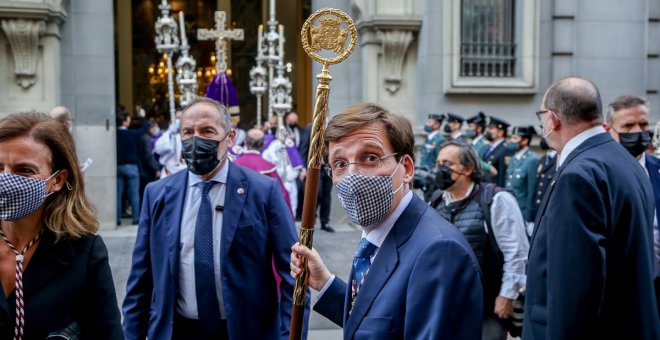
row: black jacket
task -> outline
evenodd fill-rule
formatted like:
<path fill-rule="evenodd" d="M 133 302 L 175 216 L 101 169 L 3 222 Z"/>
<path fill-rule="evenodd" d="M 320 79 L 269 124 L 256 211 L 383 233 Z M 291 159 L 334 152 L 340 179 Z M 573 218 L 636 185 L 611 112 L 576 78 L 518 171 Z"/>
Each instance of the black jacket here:
<path fill-rule="evenodd" d="M 82 339 L 123 339 L 118 306 L 106 248 L 99 235 L 75 240 L 63 239 L 54 244 L 54 233 L 45 230 L 36 250 L 25 269 L 23 282 L 24 290 L 25 314 L 24 339 L 43 339 L 51 333 L 63 329 L 75 321 L 79 324 Z M 11 339 L 14 330 L 15 300 L 14 291 L 7 300 L 0 297 L 0 339 Z"/>

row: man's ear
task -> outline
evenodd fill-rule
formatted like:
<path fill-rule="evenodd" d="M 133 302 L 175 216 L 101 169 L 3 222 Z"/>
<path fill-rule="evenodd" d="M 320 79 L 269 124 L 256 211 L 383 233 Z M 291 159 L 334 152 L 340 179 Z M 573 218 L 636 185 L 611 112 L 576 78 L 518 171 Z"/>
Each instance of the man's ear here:
<path fill-rule="evenodd" d="M 405 154 L 401 162 L 404 170 L 403 182 L 407 184 L 408 183 L 412 182 L 412 181 L 414 174 L 414 162 L 411 156 Z"/>

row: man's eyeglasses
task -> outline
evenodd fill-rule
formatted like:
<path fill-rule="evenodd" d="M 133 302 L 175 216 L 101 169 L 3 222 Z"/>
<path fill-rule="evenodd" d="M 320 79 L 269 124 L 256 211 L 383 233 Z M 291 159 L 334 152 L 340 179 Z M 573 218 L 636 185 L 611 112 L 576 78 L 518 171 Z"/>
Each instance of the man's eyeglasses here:
<path fill-rule="evenodd" d="M 539 121 L 543 121 L 542 120 L 541 116 L 546 113 L 550 111 L 551 110 L 545 109 L 547 110 L 536 111 L 535 113 Z"/>
<path fill-rule="evenodd" d="M 382 167 L 382 161 L 393 156 L 397 155 L 397 152 L 380 157 L 373 154 L 365 154 L 359 157 L 358 161 L 352 162 L 348 162 L 344 160 L 338 160 L 329 165 L 325 165 L 325 170 L 328 176 L 332 178 L 340 178 L 346 175 L 351 164 L 354 164 L 358 173 L 365 175 L 371 174 L 378 168 Z"/>

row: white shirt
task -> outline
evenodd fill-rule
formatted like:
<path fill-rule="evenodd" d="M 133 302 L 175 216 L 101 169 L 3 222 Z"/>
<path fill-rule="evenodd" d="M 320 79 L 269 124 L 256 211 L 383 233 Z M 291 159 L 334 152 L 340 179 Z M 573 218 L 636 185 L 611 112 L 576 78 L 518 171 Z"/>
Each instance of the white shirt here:
<path fill-rule="evenodd" d="M 499 295 L 510 299 L 514 299 L 518 297 L 520 288 L 526 287 L 526 271 L 529 249 L 529 241 L 526 234 L 526 227 L 521 211 L 515 198 L 510 192 L 502 191 L 494 195 L 491 207 L 491 222 L 495 239 L 503 256 L 503 273 L 502 282 Z"/>
<path fill-rule="evenodd" d="M 452 133 L 452 137 L 451 135 L 452 139 L 456 139 L 460 137 L 461 135 L 462 137 L 462 133 L 463 132 L 459 131 L 457 132 L 453 134 Z"/>
<path fill-rule="evenodd" d="M 566 143 L 564 147 L 559 154 L 559 159 L 558 157 L 557 164 L 558 168 L 562 166 L 563 162 L 567 159 L 571 152 L 581 145 L 585 141 L 590 138 L 601 133 L 606 133 L 605 129 L 600 125 L 588 129 L 582 132 L 575 136 Z"/>
<path fill-rule="evenodd" d="M 409 190 L 400 201 L 397 207 L 393 210 L 391 214 L 378 224 L 368 233 L 363 228 L 362 234 L 362 238 L 366 238 L 368 241 L 378 247 L 370 259 L 370 263 L 372 263 L 377 255 L 381 246 L 389 233 L 400 216 L 407 207 L 413 198 L 413 194 L 412 190 Z M 336 276 L 333 274 L 319 292 L 318 298 L 320 299 L 321 297 L 332 283 Z"/>
<path fill-rule="evenodd" d="M 483 135 L 480 135 L 476 137 L 472 140 L 471 144 L 473 145 L 477 145 L 477 142 L 478 144 L 480 140 L 484 138 Z"/>
<path fill-rule="evenodd" d="M 503 256 L 503 276 L 499 295 L 510 299 L 514 299 L 518 297 L 520 289 L 526 287 L 526 272 L 527 258 L 529 250 L 529 242 L 526 233 L 525 225 L 521 211 L 515 198 L 512 194 L 506 191 L 501 191 L 494 195 L 490 210 L 491 214 L 491 222 L 495 239 L 498 246 Z M 453 198 L 446 190 L 443 194 L 443 200 L 445 205 L 467 198 L 471 194 L 474 189 L 474 184 L 472 184 L 462 198 Z M 484 222 L 484 230 L 488 233 L 487 225 Z"/>
<path fill-rule="evenodd" d="M 180 242 L 179 247 L 180 251 L 179 274 L 179 294 L 176 309 L 179 314 L 190 319 L 198 319 L 197 301 L 195 283 L 194 256 L 194 239 L 197 216 L 201 201 L 202 192 L 198 183 L 202 182 L 199 176 L 189 172 L 187 186 L 180 231 Z M 222 319 L 226 319 L 222 295 L 222 287 L 220 279 L 220 245 L 223 216 L 222 211 L 214 211 L 213 222 L 213 241 L 214 269 L 216 289 Z M 209 192 L 212 207 L 219 206 L 224 206 L 225 196 L 229 162 L 225 162 L 224 166 L 212 179 L 219 183 L 215 184 Z"/>

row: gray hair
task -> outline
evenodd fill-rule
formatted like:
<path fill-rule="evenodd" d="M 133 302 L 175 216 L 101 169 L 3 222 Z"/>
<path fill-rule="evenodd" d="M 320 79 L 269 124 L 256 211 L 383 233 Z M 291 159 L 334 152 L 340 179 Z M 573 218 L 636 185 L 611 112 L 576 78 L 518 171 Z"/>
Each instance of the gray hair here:
<path fill-rule="evenodd" d="M 232 130 L 231 117 L 226 107 L 221 103 L 211 98 L 198 96 L 189 102 L 182 110 L 182 115 L 194 105 L 200 103 L 207 103 L 213 105 L 217 110 L 220 114 L 220 121 L 222 125 L 226 132 Z"/>
<path fill-rule="evenodd" d="M 613 102 L 608 105 L 607 115 L 606 117 L 609 124 L 613 123 L 613 114 L 617 111 L 634 107 L 639 106 L 644 106 L 649 108 L 649 102 L 645 99 L 641 97 L 637 96 L 629 95 L 624 95 L 616 98 Z"/>
<path fill-rule="evenodd" d="M 459 152 L 458 158 L 460 162 L 464 167 L 471 166 L 473 170 L 470 176 L 471 180 L 476 183 L 480 183 L 482 179 L 483 175 L 481 167 L 481 161 L 477 153 L 472 146 L 462 142 L 454 141 L 449 141 L 443 144 L 442 143 L 440 150 L 444 149 L 446 147 L 450 146 L 454 146 L 458 148 Z"/>

